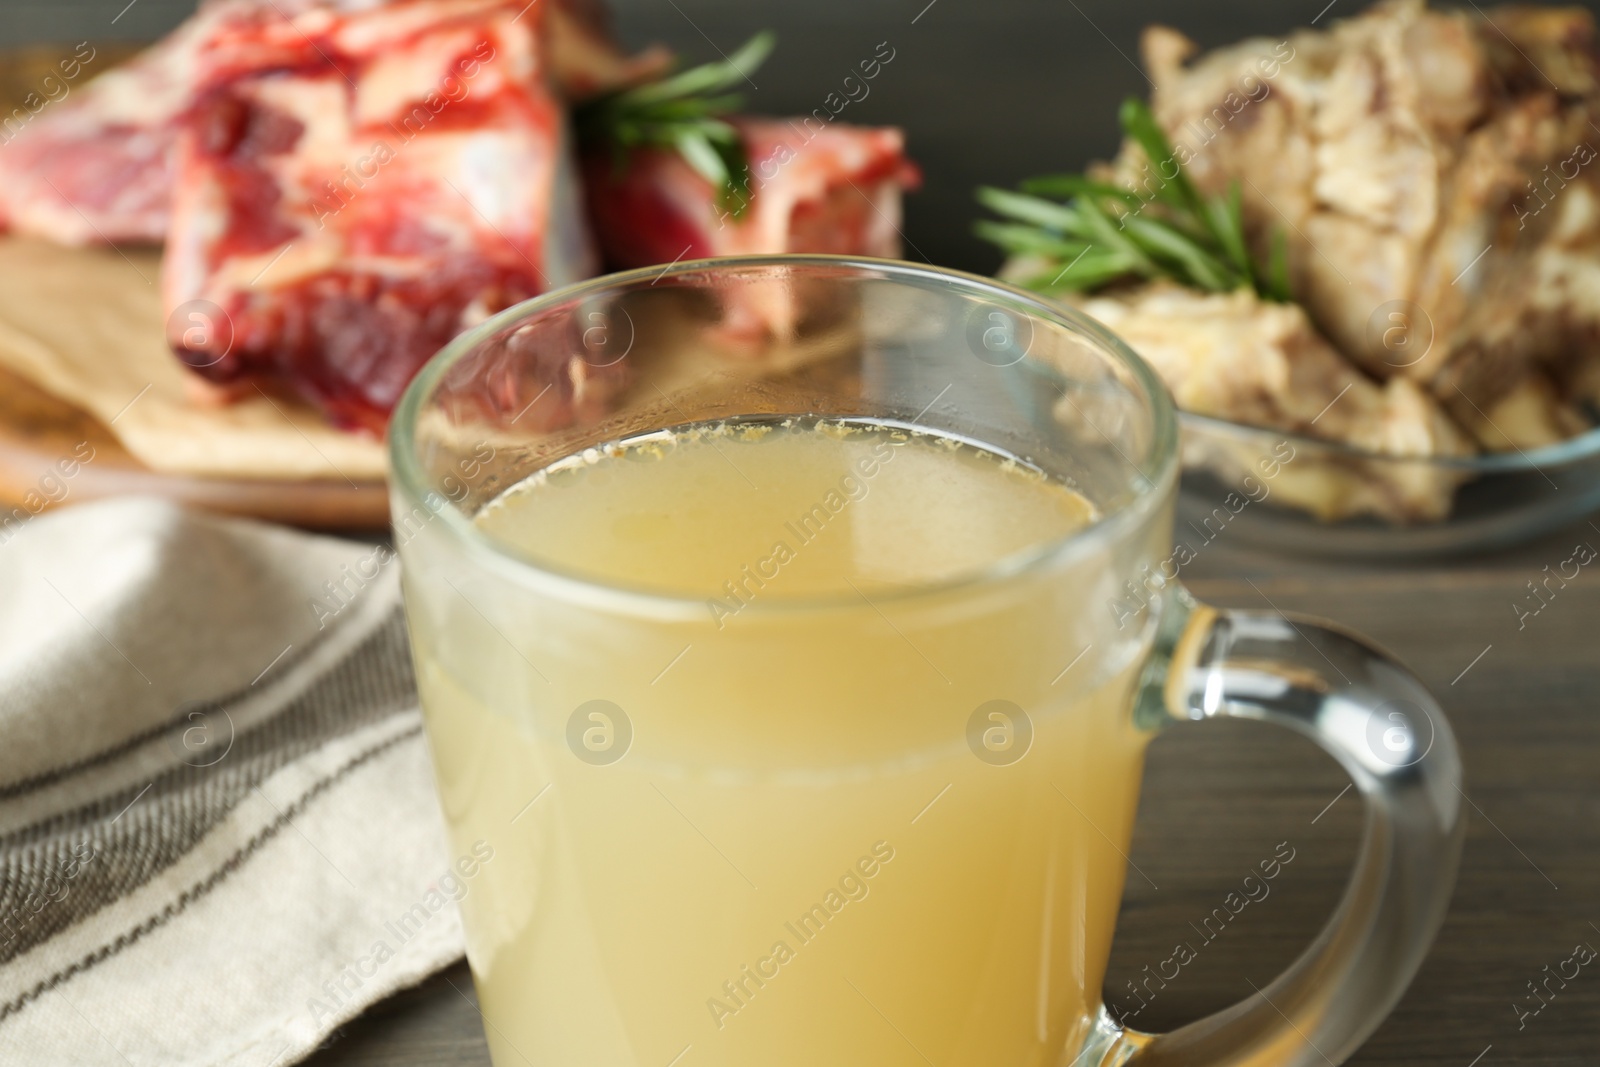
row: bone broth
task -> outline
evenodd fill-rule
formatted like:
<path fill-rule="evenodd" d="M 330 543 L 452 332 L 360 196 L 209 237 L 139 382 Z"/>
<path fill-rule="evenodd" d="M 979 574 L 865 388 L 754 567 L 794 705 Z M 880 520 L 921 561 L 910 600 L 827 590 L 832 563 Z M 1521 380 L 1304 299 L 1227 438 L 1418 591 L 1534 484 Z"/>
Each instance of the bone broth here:
<path fill-rule="evenodd" d="M 477 531 L 538 570 L 508 566 L 493 580 L 406 567 L 421 690 L 444 804 L 458 854 L 482 840 L 495 849 L 464 897 L 472 965 L 495 1063 L 591 1067 L 1044 1066 L 1080 1042 L 1097 1009 L 1135 809 L 1143 735 L 1129 723 L 1132 685 L 1146 644 L 1108 608 L 1103 565 L 1028 559 L 1097 517 L 1085 496 L 1015 459 L 937 435 L 875 425 L 791 421 L 690 427 L 591 450 L 528 477 L 478 512 Z M 993 588 L 974 596 L 961 579 L 988 572 Z"/>

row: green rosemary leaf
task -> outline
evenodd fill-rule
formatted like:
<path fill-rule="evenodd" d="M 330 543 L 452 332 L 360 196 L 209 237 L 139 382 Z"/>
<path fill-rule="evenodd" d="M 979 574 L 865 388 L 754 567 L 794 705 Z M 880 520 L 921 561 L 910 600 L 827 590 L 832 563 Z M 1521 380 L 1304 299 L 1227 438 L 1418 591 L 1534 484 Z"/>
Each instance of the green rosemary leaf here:
<path fill-rule="evenodd" d="M 1241 190 L 1236 182 L 1225 197 L 1204 198 L 1189 179 L 1164 132 L 1145 103 L 1132 98 L 1123 105 L 1120 116 L 1126 136 L 1140 147 L 1154 171 L 1149 195 L 1082 175 L 1053 175 L 1022 181 L 1019 192 L 983 186 L 976 193 L 978 201 L 1007 221 L 978 223 L 976 233 L 1012 254 L 1039 257 L 1059 264 L 1053 274 L 1042 273 L 1025 284 L 1043 291 L 1084 291 L 1131 278 L 1169 278 L 1189 287 L 1218 293 L 1249 287 L 1266 300 L 1289 301 L 1286 242 L 1281 231 L 1272 233 L 1271 260 L 1264 274 L 1252 258 L 1244 227 Z"/>
<path fill-rule="evenodd" d="M 1241 187 L 1237 181 L 1230 185 L 1229 195 L 1224 199 L 1214 200 L 1207 205 L 1212 230 L 1232 266 L 1254 288 L 1258 288 L 1258 280 L 1255 268 L 1245 242 L 1242 212 Z"/>
<path fill-rule="evenodd" d="M 993 211 L 1011 218 L 1063 233 L 1077 232 L 1081 227 L 1079 217 L 1073 209 L 1041 198 L 992 187 L 980 187 L 977 191 L 978 200 Z"/>
<path fill-rule="evenodd" d="M 587 102 L 574 112 L 574 125 L 579 141 L 587 148 L 610 146 L 619 172 L 625 167 L 628 151 L 649 147 L 676 150 L 693 169 L 717 187 L 719 204 L 737 219 L 748 206 L 748 158 L 738 129 L 722 119 L 743 105 L 737 90 L 770 53 L 777 38 L 769 31 L 762 31 L 736 50 L 731 56 Z"/>
<path fill-rule="evenodd" d="M 1104 248 L 1119 255 L 1132 264 L 1136 272 L 1147 277 L 1156 277 L 1163 273 L 1158 264 L 1139 243 L 1130 238 L 1105 211 L 1089 198 L 1081 198 L 1073 202 L 1077 212 L 1083 221 L 1090 237 Z"/>
<path fill-rule="evenodd" d="M 714 120 L 737 109 L 743 101 L 737 93 L 719 97 L 670 100 L 651 105 L 631 113 L 631 121 L 655 124 L 706 121 Z"/>
<path fill-rule="evenodd" d="M 700 129 L 685 126 L 676 131 L 673 136 L 674 145 L 689 165 L 715 186 L 720 187 L 727 183 L 730 176 L 727 170 L 724 158 Z"/>
<path fill-rule="evenodd" d="M 724 60 L 708 63 L 642 86 L 623 91 L 615 98 L 628 107 L 643 107 L 666 101 L 724 92 L 742 85 L 747 77 L 765 61 L 775 45 L 776 37 L 771 31 L 761 31 Z"/>
<path fill-rule="evenodd" d="M 1147 105 L 1137 98 L 1129 98 L 1122 104 L 1120 120 L 1126 134 L 1139 144 L 1154 171 L 1158 197 L 1192 216 L 1203 217 L 1204 209 L 1200 196 L 1180 164 L 1169 141 Z"/>
<path fill-rule="evenodd" d="M 1152 256 L 1169 263 L 1183 272 L 1186 281 L 1191 287 L 1214 292 L 1226 292 L 1240 287 L 1241 279 L 1230 267 L 1191 239 L 1172 228 L 1142 217 L 1126 219 L 1130 231 Z"/>
<path fill-rule="evenodd" d="M 1289 270 L 1287 236 L 1282 229 L 1273 231 L 1267 277 L 1266 295 L 1279 302 L 1287 303 L 1292 302 L 1293 296 Z"/>
<path fill-rule="evenodd" d="M 1133 265 L 1125 258 L 1117 254 L 1101 251 L 1082 254 L 1059 269 L 1040 274 L 1023 282 L 1023 287 L 1048 294 L 1066 292 L 1091 292 L 1115 281 L 1132 276 L 1134 272 Z"/>
<path fill-rule="evenodd" d="M 1064 199 L 1079 196 L 1095 196 L 1119 200 L 1130 205 L 1140 205 L 1144 200 L 1136 192 L 1107 182 L 1093 180 L 1081 175 L 1055 175 L 1023 180 L 1018 187 L 1025 193 L 1037 196 Z"/>
<path fill-rule="evenodd" d="M 1055 258 L 1070 260 L 1093 246 L 1086 242 L 1063 239 L 1040 229 L 1022 224 L 997 223 L 981 219 L 975 226 L 975 233 L 1013 254 L 1047 255 Z"/>

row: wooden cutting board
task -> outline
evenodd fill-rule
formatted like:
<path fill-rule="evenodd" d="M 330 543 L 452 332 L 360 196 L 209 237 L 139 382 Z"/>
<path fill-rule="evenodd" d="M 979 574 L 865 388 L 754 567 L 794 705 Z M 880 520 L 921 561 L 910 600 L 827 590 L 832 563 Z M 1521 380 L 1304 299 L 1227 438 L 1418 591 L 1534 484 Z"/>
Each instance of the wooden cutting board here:
<path fill-rule="evenodd" d="M 383 480 L 328 478 L 304 481 L 157 473 L 126 452 L 104 422 L 0 367 L 0 526 L 65 504 L 125 494 L 149 494 L 224 513 L 328 530 L 377 531 L 387 524 L 387 490 Z M 41 46 L 0 53 L 0 96 L 8 111 L 36 89 L 70 47 Z M 127 45 L 97 46 L 96 67 L 105 70 L 137 50 Z"/>
<path fill-rule="evenodd" d="M 388 524 L 387 490 L 384 482 L 322 480 L 298 482 L 177 476 L 152 472 L 127 453 L 101 422 L 0 367 L 0 526 L 8 516 L 19 518 L 66 504 L 128 494 L 154 495 L 213 511 L 324 530 L 378 532 Z"/>

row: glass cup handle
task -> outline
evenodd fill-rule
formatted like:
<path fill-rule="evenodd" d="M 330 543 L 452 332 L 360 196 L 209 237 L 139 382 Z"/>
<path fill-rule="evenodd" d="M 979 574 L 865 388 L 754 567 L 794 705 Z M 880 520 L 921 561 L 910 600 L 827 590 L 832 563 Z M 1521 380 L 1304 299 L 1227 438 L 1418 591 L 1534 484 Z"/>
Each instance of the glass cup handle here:
<path fill-rule="evenodd" d="M 1259 611 L 1227 611 L 1200 605 L 1175 584 L 1176 603 L 1169 607 L 1135 714 L 1150 726 L 1157 717 L 1196 719 L 1243 718 L 1275 723 L 1308 735 L 1344 767 L 1365 803 L 1365 829 L 1353 873 L 1338 908 L 1313 944 L 1281 975 L 1248 1000 L 1171 1032 L 1155 1034 L 1116 1030 L 1102 1013 L 1102 1063 L 1198 1067 L 1328 1067 L 1350 1057 L 1395 1006 L 1419 967 L 1445 915 L 1452 892 L 1464 833 L 1462 774 L 1455 738 L 1439 707 L 1416 676 L 1364 639 L 1328 624 Z"/>

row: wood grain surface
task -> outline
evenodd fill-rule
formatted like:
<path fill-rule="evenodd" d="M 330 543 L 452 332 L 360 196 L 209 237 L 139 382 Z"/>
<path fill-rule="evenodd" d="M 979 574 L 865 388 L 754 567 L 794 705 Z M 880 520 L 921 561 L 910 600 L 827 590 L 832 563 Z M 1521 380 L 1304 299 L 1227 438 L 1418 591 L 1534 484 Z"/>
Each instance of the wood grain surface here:
<path fill-rule="evenodd" d="M 1439 1066 L 1500 1067 L 1507 1064 L 1588 1065 L 1600 1062 L 1600 972 L 1584 971 L 1522 1027 L 1512 1005 L 1535 1006 L 1526 988 L 1583 942 L 1600 947 L 1600 570 L 1586 569 L 1520 631 L 1513 605 L 1527 595 L 1526 582 L 1569 557 L 1579 541 L 1600 547 L 1600 530 L 1584 523 L 1508 555 L 1405 568 L 1299 561 L 1239 550 L 1220 541 L 1182 576 L 1199 597 L 1222 606 L 1279 609 L 1327 617 L 1366 633 L 1410 664 L 1440 699 L 1460 741 L 1467 779 L 1469 829 L 1457 890 L 1432 953 L 1400 1006 L 1350 1062 L 1368 1067 Z M 1149 880 L 1130 870 L 1107 985 L 1107 998 L 1119 1010 L 1140 1010 L 1124 986 L 1196 936 L 1192 928 L 1282 841 L 1296 853 L 1265 899 L 1250 905 L 1129 1023 L 1150 1030 L 1170 1029 L 1248 996 L 1286 966 L 1313 938 L 1342 893 L 1361 827 L 1361 809 L 1342 771 L 1308 741 L 1280 729 L 1234 721 L 1173 725 L 1152 744 L 1131 860 Z M 308 1062 L 315 1067 L 485 1065 L 489 1062 L 468 970 L 462 963 L 349 1024 Z"/>
<path fill-rule="evenodd" d="M 387 484 L 380 482 L 348 482 L 333 480 L 294 482 L 173 476 L 151 472 L 126 452 L 107 428 L 92 417 L 0 367 L 0 514 L 15 509 L 34 514 L 64 504 L 131 494 L 159 496 L 216 512 L 319 529 L 352 532 L 380 532 L 388 522 Z M 92 461 L 79 465 L 73 459 L 92 455 Z"/>

